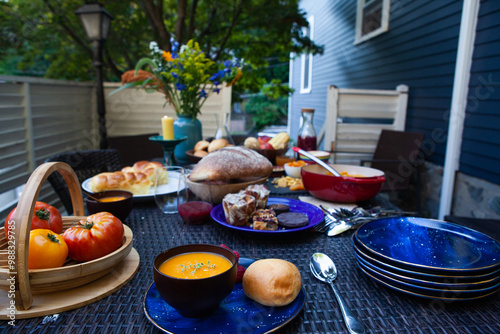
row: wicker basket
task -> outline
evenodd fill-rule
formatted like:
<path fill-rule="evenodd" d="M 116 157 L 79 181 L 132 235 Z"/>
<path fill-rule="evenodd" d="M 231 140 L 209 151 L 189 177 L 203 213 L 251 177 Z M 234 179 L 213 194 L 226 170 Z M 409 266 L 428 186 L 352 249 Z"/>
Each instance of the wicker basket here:
<path fill-rule="evenodd" d="M 9 242 L 4 236 L 4 228 L 0 228 L 0 288 L 9 291 L 10 287 L 9 277 L 15 277 L 15 287 L 16 307 L 20 310 L 28 310 L 33 302 L 33 294 L 53 293 L 75 288 L 96 280 L 107 274 L 131 252 L 133 235 L 132 231 L 125 225 L 124 241 L 121 247 L 112 253 L 98 259 L 82 263 L 69 260 L 60 268 L 28 270 L 29 235 L 35 203 L 42 185 L 49 175 L 56 171 L 62 175 L 70 191 L 75 216 L 63 217 L 63 231 L 77 223 L 80 219 L 85 219 L 83 199 L 77 176 L 69 165 L 59 162 L 41 164 L 30 177 L 21 195 L 14 217 L 15 226 L 13 230 L 15 238 Z"/>

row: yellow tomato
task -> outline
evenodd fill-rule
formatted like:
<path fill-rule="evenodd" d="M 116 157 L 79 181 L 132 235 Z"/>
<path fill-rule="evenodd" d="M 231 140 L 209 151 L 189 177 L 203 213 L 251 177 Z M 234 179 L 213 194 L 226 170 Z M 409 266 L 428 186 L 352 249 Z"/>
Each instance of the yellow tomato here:
<path fill-rule="evenodd" d="M 36 229 L 30 231 L 29 254 L 28 269 L 39 269 L 61 267 L 64 263 L 68 255 L 68 247 L 62 236 L 48 229 Z"/>

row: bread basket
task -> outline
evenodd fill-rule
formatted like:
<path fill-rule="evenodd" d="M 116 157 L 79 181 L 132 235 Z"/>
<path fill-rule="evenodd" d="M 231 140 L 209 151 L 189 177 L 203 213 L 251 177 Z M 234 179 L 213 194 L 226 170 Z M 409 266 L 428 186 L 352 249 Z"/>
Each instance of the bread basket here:
<path fill-rule="evenodd" d="M 0 288 L 11 292 L 15 285 L 15 305 L 18 310 L 28 310 L 33 303 L 33 295 L 58 293 L 64 290 L 73 289 L 98 279 L 109 273 L 129 255 L 133 249 L 132 244 L 133 232 L 124 224 L 125 233 L 122 246 L 112 253 L 98 259 L 83 263 L 67 260 L 62 267 L 47 269 L 28 270 L 29 238 L 34 207 L 42 185 L 49 175 L 56 171 L 61 174 L 68 186 L 72 201 L 75 216 L 62 217 L 63 223 L 63 231 L 74 225 L 80 220 L 85 218 L 83 200 L 79 182 L 76 175 L 70 166 L 61 162 L 53 162 L 40 165 L 31 175 L 23 190 L 14 217 L 15 227 L 12 231 L 15 237 L 9 241 L 5 239 L 4 228 L 0 228 Z M 89 298 L 90 303 L 100 298 Z M 127 281 L 134 276 L 136 269 Z M 8 278 L 14 278 L 15 284 L 11 284 L 13 281 Z"/>

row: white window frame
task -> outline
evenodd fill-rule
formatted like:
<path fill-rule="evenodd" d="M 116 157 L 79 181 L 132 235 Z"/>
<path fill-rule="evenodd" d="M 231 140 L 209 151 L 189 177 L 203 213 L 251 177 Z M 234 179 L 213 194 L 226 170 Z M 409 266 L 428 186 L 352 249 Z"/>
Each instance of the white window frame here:
<path fill-rule="evenodd" d="M 313 56 L 311 53 L 307 54 L 302 53 L 301 58 L 301 65 L 300 88 L 300 93 L 303 94 L 310 93 L 312 84 L 312 66 Z M 309 37 L 312 41 L 314 37 L 314 16 L 308 16 L 307 20 L 309 24 L 309 28 L 303 28 L 305 29 L 309 29 Z M 305 87 L 305 68 L 306 56 L 309 60 L 308 69 L 308 75 L 307 82 L 309 86 Z"/>
<path fill-rule="evenodd" d="M 358 0 L 357 8 L 356 31 L 355 39 L 354 44 L 358 44 L 368 40 L 385 32 L 389 31 L 390 6 L 391 0 L 382 0 L 382 9 L 381 26 L 377 29 L 367 34 L 362 35 L 363 15 L 363 9 L 368 6 L 372 3 L 380 0 Z"/>

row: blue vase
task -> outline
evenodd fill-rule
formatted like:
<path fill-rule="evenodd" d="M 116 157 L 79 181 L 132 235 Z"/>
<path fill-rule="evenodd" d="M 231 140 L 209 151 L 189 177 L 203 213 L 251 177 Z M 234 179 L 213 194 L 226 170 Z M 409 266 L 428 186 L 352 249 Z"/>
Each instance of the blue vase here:
<path fill-rule="evenodd" d="M 187 139 L 176 146 L 174 152 L 175 157 L 178 163 L 183 164 L 188 164 L 190 161 L 188 157 L 185 152 L 194 149 L 195 144 L 202 139 L 202 126 L 200 121 L 196 118 L 189 116 L 182 116 L 178 115 L 178 118 L 174 122 L 174 129 L 175 137 L 178 138 L 186 136 Z"/>

